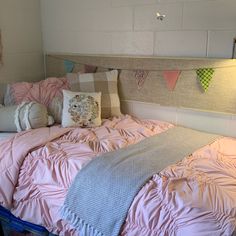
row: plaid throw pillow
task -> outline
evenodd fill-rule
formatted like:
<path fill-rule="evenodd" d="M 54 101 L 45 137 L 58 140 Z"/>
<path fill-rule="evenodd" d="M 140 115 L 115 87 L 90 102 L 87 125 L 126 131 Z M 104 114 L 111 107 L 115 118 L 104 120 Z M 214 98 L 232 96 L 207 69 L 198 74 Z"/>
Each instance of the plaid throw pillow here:
<path fill-rule="evenodd" d="M 118 71 L 116 70 L 111 70 L 113 71 L 94 73 L 79 74 L 76 79 L 71 79 L 69 80 L 70 86 L 72 91 L 89 92 L 100 92 L 102 93 L 101 102 L 101 114 L 102 118 L 108 118 L 113 116 L 117 116 L 121 115 L 120 106 L 120 102 L 118 94 L 117 83 Z"/>

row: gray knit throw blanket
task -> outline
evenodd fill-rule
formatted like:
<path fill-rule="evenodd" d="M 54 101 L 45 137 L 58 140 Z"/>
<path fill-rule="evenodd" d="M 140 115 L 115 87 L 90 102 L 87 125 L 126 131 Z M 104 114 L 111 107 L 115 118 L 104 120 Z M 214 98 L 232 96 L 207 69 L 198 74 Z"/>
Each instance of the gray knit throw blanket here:
<path fill-rule="evenodd" d="M 174 127 L 165 132 L 146 139 L 138 143 L 116 151 L 103 154 L 90 162 L 78 173 L 68 192 L 66 199 L 62 208 L 62 217 L 73 225 L 80 232 L 80 236 L 117 236 L 126 218 L 127 213 L 135 196 L 143 186 L 154 174 L 159 172 L 169 165 L 178 162 L 196 150 L 212 142 L 220 136 L 209 134 L 181 127 Z"/>

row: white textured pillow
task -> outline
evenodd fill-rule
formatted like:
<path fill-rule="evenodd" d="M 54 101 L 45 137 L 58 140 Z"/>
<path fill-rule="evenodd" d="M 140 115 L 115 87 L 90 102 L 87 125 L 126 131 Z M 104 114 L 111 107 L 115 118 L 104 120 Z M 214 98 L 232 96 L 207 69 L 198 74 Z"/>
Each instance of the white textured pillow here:
<path fill-rule="evenodd" d="M 19 105 L 9 106 L 4 107 L 4 106 L 0 107 L 0 131 L 7 132 L 14 132 L 18 131 L 19 132 L 25 130 L 43 127 L 50 125 L 52 125 L 54 122 L 52 117 L 48 116 L 47 112 L 47 108 L 43 105 L 35 102 L 24 102 Z"/>
<path fill-rule="evenodd" d="M 66 90 L 63 90 L 63 101 L 62 122 L 62 126 L 65 127 L 79 126 L 80 127 L 93 127 L 101 125 L 101 92 L 93 93 L 74 92 Z"/>

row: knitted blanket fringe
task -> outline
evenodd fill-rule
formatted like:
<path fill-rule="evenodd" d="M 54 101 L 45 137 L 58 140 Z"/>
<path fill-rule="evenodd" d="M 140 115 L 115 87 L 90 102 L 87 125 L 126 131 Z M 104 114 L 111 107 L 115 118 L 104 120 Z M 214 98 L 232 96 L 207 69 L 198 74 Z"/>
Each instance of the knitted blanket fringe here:
<path fill-rule="evenodd" d="M 91 236 L 103 236 L 105 235 L 97 230 L 97 229 L 90 225 L 82 219 L 77 215 L 70 210 L 67 206 L 63 205 L 63 206 L 61 209 L 61 214 L 62 218 L 70 222 L 70 224 L 78 230 L 82 235 Z"/>

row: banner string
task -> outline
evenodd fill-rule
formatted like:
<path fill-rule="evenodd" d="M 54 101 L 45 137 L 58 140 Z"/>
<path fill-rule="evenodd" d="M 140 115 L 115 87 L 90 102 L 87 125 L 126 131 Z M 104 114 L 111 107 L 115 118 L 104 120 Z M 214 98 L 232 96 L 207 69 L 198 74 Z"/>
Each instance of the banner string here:
<path fill-rule="evenodd" d="M 135 71 L 139 70 L 148 71 L 165 71 L 169 70 L 170 71 L 174 70 L 187 71 L 195 71 L 202 68 L 210 68 L 217 69 L 228 68 L 232 68 L 236 67 L 236 59 L 227 59 L 230 60 L 235 60 L 235 65 L 216 66 L 212 66 L 212 64 L 210 65 L 211 64 L 204 66 L 194 67 L 190 69 L 179 69 L 177 65 L 175 68 L 171 68 L 155 69 L 143 69 L 137 68 L 138 69 L 119 68 L 121 67 L 115 68 L 116 67 L 112 68 L 113 69 L 124 70 L 131 70 Z M 87 65 L 91 63 L 83 63 L 73 60 L 69 59 L 65 57 L 53 55 L 49 54 L 51 55 L 46 55 L 48 56 L 57 59 L 70 62 L 75 64 L 76 65 Z M 103 68 L 112 69 L 111 68 L 112 67 L 106 67 L 93 64 L 90 65 L 92 65 Z"/>

